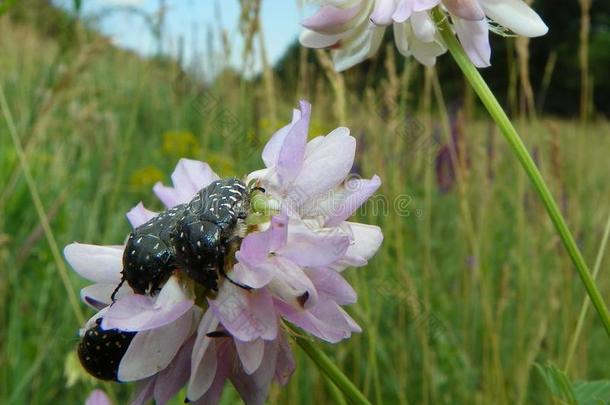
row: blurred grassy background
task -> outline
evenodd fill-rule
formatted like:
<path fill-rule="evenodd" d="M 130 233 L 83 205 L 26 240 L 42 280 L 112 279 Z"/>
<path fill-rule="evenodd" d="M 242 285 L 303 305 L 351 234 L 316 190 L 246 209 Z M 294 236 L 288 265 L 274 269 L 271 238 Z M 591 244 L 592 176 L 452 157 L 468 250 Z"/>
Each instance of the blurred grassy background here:
<path fill-rule="evenodd" d="M 60 248 L 74 240 L 98 244 L 119 244 L 130 230 L 123 214 L 141 199 L 148 207 L 161 208 L 150 191 L 155 181 L 166 181 L 180 156 L 207 160 L 221 176 L 242 175 L 260 167 L 260 150 L 273 131 L 289 120 L 297 100 L 303 96 L 313 102 L 312 136 L 326 133 L 343 122 L 349 126 L 359 145 L 354 171 L 366 177 L 376 173 L 384 180 L 377 197 L 359 213 L 362 221 L 381 225 L 386 238 L 381 250 L 368 267 L 345 272 L 359 294 L 359 302 L 349 309 L 365 332 L 325 350 L 374 403 L 476 403 L 483 404 L 550 403 L 550 396 L 533 368 L 534 362 L 552 361 L 563 367 L 584 294 L 580 282 L 535 193 L 499 134 L 471 100 L 462 104 L 444 99 L 436 72 L 409 62 L 396 69 L 391 51 L 379 63 L 385 73 L 358 93 L 347 91 L 343 77 L 325 68 L 326 56 L 305 51 L 295 69 L 295 77 L 306 76 L 313 57 L 320 72 L 304 81 L 279 81 L 269 66 L 261 77 L 247 81 L 228 68 L 211 84 L 198 83 L 170 59 L 145 59 L 113 47 L 107 40 L 73 23 L 67 37 L 17 17 L 0 16 L 0 83 L 56 243 Z M 0 404 L 81 403 L 96 383 L 80 380 L 68 388 L 64 368 L 66 356 L 74 351 L 79 323 L 68 300 L 68 293 L 38 216 L 6 124 L 10 116 L 3 113 L 0 124 Z M 609 214 L 610 123 L 601 119 L 590 123 L 542 117 L 516 120 L 520 130 L 564 212 L 590 266 L 594 261 Z M 269 403 L 337 403 L 341 398 L 297 348 L 298 370 L 286 389 L 273 388 Z M 599 379 L 610 376 L 607 339 L 595 315 L 589 314 L 569 374 L 575 379 Z M 130 385 L 102 385 L 124 404 L 132 391 Z M 70 291 L 74 293 L 87 282 L 69 272 Z M 603 265 L 599 285 L 606 296 L 610 291 Z M 224 403 L 235 402 L 236 394 L 230 388 L 225 392 Z M 81 304 L 80 310 L 87 317 L 91 312 Z"/>

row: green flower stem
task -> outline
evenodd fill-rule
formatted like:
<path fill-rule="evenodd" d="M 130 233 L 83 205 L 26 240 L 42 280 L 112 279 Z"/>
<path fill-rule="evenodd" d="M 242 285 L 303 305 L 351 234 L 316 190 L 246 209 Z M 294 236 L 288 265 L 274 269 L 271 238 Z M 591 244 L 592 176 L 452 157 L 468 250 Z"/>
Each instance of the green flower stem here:
<path fill-rule="evenodd" d="M 503 135 L 528 175 L 540 197 L 570 257 L 576 268 L 589 297 L 599 316 L 609 336 L 610 336 L 610 315 L 599 290 L 596 285 L 594 280 L 554 199 L 529 153 L 511 122 L 484 80 L 469 59 L 451 30 L 446 16 L 438 7 L 433 10 L 433 16 L 438 27 L 441 35 L 452 56 L 466 77 L 470 84 L 493 119 L 499 127 Z"/>
<path fill-rule="evenodd" d="M 350 402 L 354 404 L 361 404 L 372 405 L 367 399 L 339 369 L 327 356 L 308 339 L 297 334 L 296 329 L 292 328 L 295 332 L 295 339 L 297 343 L 307 355 L 317 366 L 343 393 Z"/>

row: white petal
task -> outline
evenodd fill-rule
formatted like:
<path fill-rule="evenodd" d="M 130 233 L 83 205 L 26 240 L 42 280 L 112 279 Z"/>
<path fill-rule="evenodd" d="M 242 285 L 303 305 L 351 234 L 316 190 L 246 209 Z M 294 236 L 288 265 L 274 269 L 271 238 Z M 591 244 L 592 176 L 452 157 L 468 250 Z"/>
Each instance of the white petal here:
<path fill-rule="evenodd" d="M 102 283 L 118 284 L 121 280 L 122 263 L 122 259 L 124 247 L 120 246 L 103 246 L 75 243 L 71 243 L 64 248 L 64 256 L 73 269 L 83 277 L 92 281 Z"/>
<path fill-rule="evenodd" d="M 336 263 L 333 263 L 331 267 L 340 272 L 347 267 L 352 266 L 360 267 L 366 265 L 368 261 L 378 250 L 383 240 L 383 235 L 380 228 L 376 226 L 358 223 L 346 222 L 350 226 L 353 233 L 353 239 L 344 257 Z"/>
<path fill-rule="evenodd" d="M 80 292 L 81 299 L 90 306 L 98 310 L 112 303 L 111 296 L 116 289 L 117 284 L 97 283 L 92 285 L 84 287 Z M 130 287 L 124 283 L 114 296 L 117 299 L 133 293 Z"/>
<path fill-rule="evenodd" d="M 188 312 L 173 323 L 164 326 L 160 328 L 137 333 L 134 337 L 120 364 L 118 372 L 118 380 L 124 382 L 140 380 L 151 376 L 166 368 L 175 356 L 182 345 L 191 333 L 191 328 L 193 316 L 190 312 Z"/>
<path fill-rule="evenodd" d="M 411 23 L 414 35 L 420 40 L 424 42 L 430 42 L 434 41 L 435 36 L 436 32 L 436 26 L 427 12 L 417 12 L 412 15 L 411 19 Z"/>
<path fill-rule="evenodd" d="M 548 32 L 548 28 L 537 13 L 521 0 L 482 0 L 481 3 L 483 9 L 488 17 L 515 32 L 516 34 L 528 37 L 535 37 L 544 35 Z"/>
<path fill-rule="evenodd" d="M 364 29 L 359 28 L 353 32 L 349 33 L 350 37 L 342 38 L 339 49 L 333 53 L 333 61 L 336 72 L 342 72 L 372 56 L 377 52 L 382 41 L 385 27 L 378 27 L 372 24 L 369 27 L 365 26 Z"/>
<path fill-rule="evenodd" d="M 336 44 L 344 35 L 343 33 L 339 34 L 332 35 L 328 35 L 320 34 L 316 32 L 306 29 L 304 29 L 299 36 L 299 40 L 302 46 L 315 49 L 322 48 L 327 48 L 332 46 Z"/>

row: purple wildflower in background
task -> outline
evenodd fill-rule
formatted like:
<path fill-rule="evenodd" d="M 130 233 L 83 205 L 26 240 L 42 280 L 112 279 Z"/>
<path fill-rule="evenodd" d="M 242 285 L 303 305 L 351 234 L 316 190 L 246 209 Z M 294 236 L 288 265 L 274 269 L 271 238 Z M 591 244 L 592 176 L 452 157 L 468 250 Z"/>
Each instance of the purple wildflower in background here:
<path fill-rule="evenodd" d="M 136 294 L 126 283 L 119 288 L 112 303 L 111 295 L 121 280 L 123 246 L 98 246 L 73 243 L 65 248 L 66 259 L 79 274 L 96 283 L 81 290 L 83 300 L 99 311 L 88 323 L 83 332 L 101 318 L 101 329 L 136 332 L 118 366 L 117 380 L 122 381 L 138 381 L 138 390 L 134 403 L 139 405 L 153 398 L 162 405 L 186 385 L 188 401 L 195 403 L 217 403 L 226 381 L 230 380 L 247 404 L 265 403 L 272 380 L 286 384 L 295 368 L 288 331 L 283 328 L 284 320 L 327 342 L 334 343 L 362 330 L 341 306 L 356 303 L 356 293 L 340 274 L 348 266 L 364 266 L 380 247 L 383 237 L 379 227 L 346 221 L 381 186 L 378 176 L 368 179 L 347 179 L 353 163 L 356 143 L 347 128 L 339 128 L 326 135 L 307 141 L 311 106 L 301 101 L 300 110 L 294 110 L 292 122 L 275 133 L 262 151 L 265 168 L 247 176 L 248 183 L 264 188 L 265 192 L 253 197 L 245 234 L 230 268 L 223 269 L 231 281 L 221 278 L 217 293 L 201 295 L 194 281 L 177 269 L 157 294 Z M 197 192 L 219 178 L 206 163 L 182 159 L 172 174 L 173 187 L 156 184 L 153 191 L 168 208 L 190 201 Z M 135 229 L 157 215 L 139 203 L 126 215 Z"/>

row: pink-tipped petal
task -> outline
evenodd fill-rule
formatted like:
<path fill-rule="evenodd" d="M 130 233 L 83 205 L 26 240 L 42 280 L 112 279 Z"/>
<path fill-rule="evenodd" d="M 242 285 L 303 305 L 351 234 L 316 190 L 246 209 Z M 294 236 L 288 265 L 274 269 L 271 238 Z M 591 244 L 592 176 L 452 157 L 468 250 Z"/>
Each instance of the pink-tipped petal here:
<path fill-rule="evenodd" d="M 349 236 L 340 232 L 336 229 L 325 229 L 314 232 L 305 225 L 289 225 L 288 241 L 285 246 L 278 250 L 277 254 L 289 259 L 296 264 L 300 266 L 321 266 L 332 263 L 344 256 L 350 244 Z"/>
<path fill-rule="evenodd" d="M 351 170 L 355 154 L 356 141 L 349 133 L 349 128 L 341 127 L 336 129 L 315 143 L 311 142 L 307 145 L 304 164 L 300 175 L 296 178 L 288 191 L 290 201 L 297 205 L 330 191 L 342 183 Z"/>
<path fill-rule="evenodd" d="M 190 195 L 190 199 L 184 202 L 189 202 L 191 197 L 201 189 L 207 186 L 214 181 L 219 179 L 219 176 L 212 170 L 208 164 L 200 161 L 182 158 L 179 161 L 171 176 L 174 187 L 183 195 Z"/>
<path fill-rule="evenodd" d="M 375 175 L 371 180 L 361 179 L 350 179 L 344 186 L 344 192 L 339 200 L 333 203 L 332 211 L 327 216 L 325 225 L 330 227 L 338 225 L 349 217 L 377 191 L 381 184 L 381 179 Z"/>
<path fill-rule="evenodd" d="M 286 137 L 292 128 L 301 118 L 301 111 L 294 108 L 293 113 L 292 121 L 288 124 L 275 132 L 265 146 L 262 153 L 262 158 L 266 167 L 272 167 L 276 166 L 280 153 L 281 149 Z"/>
<path fill-rule="evenodd" d="M 324 5 L 313 15 L 305 19 L 301 22 L 302 26 L 308 29 L 319 33 L 328 35 L 339 34 L 347 29 L 354 23 L 354 19 L 358 14 L 362 6 L 359 1 L 357 4 L 351 7 L 340 8 L 330 5 Z"/>
<path fill-rule="evenodd" d="M 73 269 L 83 277 L 92 281 L 100 283 L 118 284 L 121 280 L 122 263 L 122 259 L 124 247 L 120 246 L 100 246 L 76 243 L 71 243 L 64 248 L 64 256 Z"/>
<path fill-rule="evenodd" d="M 153 298 L 149 296 L 136 294 L 126 296 L 121 299 L 117 299 L 115 303 L 111 306 L 102 322 L 102 328 L 107 329 L 112 329 L 116 328 L 125 331 L 143 331 L 158 328 L 169 324 L 175 321 L 189 311 L 194 306 L 194 300 L 182 287 L 176 277 L 170 277 L 157 296 Z"/>
<path fill-rule="evenodd" d="M 234 341 L 238 355 L 245 373 L 249 375 L 253 374 L 261 365 L 265 347 L 265 341 L 260 338 L 247 342 L 243 342 L 238 339 L 234 339 Z"/>
<path fill-rule="evenodd" d="M 489 32 L 487 20 L 475 21 L 471 21 L 463 20 L 459 18 L 454 18 L 454 27 L 458 37 L 465 51 L 474 65 L 481 68 L 490 66 L 491 49 L 489 41 Z"/>
<path fill-rule="evenodd" d="M 452 14 L 463 19 L 473 21 L 479 21 L 484 19 L 485 15 L 479 3 L 479 0 L 442 0 L 442 2 Z"/>
<path fill-rule="evenodd" d="M 166 368 L 174 358 L 182 345 L 191 333 L 193 318 L 192 313 L 188 312 L 172 323 L 155 329 L 140 332 L 135 335 L 127 351 L 123 357 L 119 366 L 118 373 L 118 380 L 124 382 L 140 380 L 151 376 Z"/>
<path fill-rule="evenodd" d="M 215 315 L 226 329 L 236 338 L 243 341 L 250 341 L 260 337 L 266 340 L 276 339 L 278 328 L 277 321 L 271 296 L 266 289 L 255 290 L 247 291 L 230 283 L 223 283 L 216 299 L 208 299 L 211 308 Z"/>
<path fill-rule="evenodd" d="M 351 286 L 341 275 L 331 268 L 323 267 L 318 267 L 314 268 L 308 268 L 303 270 L 311 280 L 320 295 L 324 295 L 330 298 L 340 305 L 352 304 L 356 302 L 357 298 L 357 294 Z"/>
<path fill-rule="evenodd" d="M 89 396 L 85 401 L 85 405 L 112 405 L 112 402 L 105 392 L 99 389 L 95 389 Z"/>
<path fill-rule="evenodd" d="M 165 186 L 160 183 L 155 184 L 153 190 L 159 199 L 169 208 L 182 203 L 188 203 L 199 190 L 205 187 L 214 181 L 219 179 L 218 175 L 213 171 L 207 163 L 183 158 L 178 163 L 174 171 L 171 176 L 174 187 L 169 187 Z"/>
<path fill-rule="evenodd" d="M 281 183 L 286 184 L 291 183 L 299 173 L 303 165 L 303 161 L 307 139 L 311 110 L 311 106 L 308 102 L 301 100 L 300 105 L 301 116 L 289 130 L 280 149 L 277 161 L 277 173 Z"/>
<path fill-rule="evenodd" d="M 126 216 L 128 220 L 134 229 L 138 227 L 153 218 L 159 214 L 149 210 L 145 208 L 142 202 L 140 202 L 128 212 L 127 212 Z"/>

